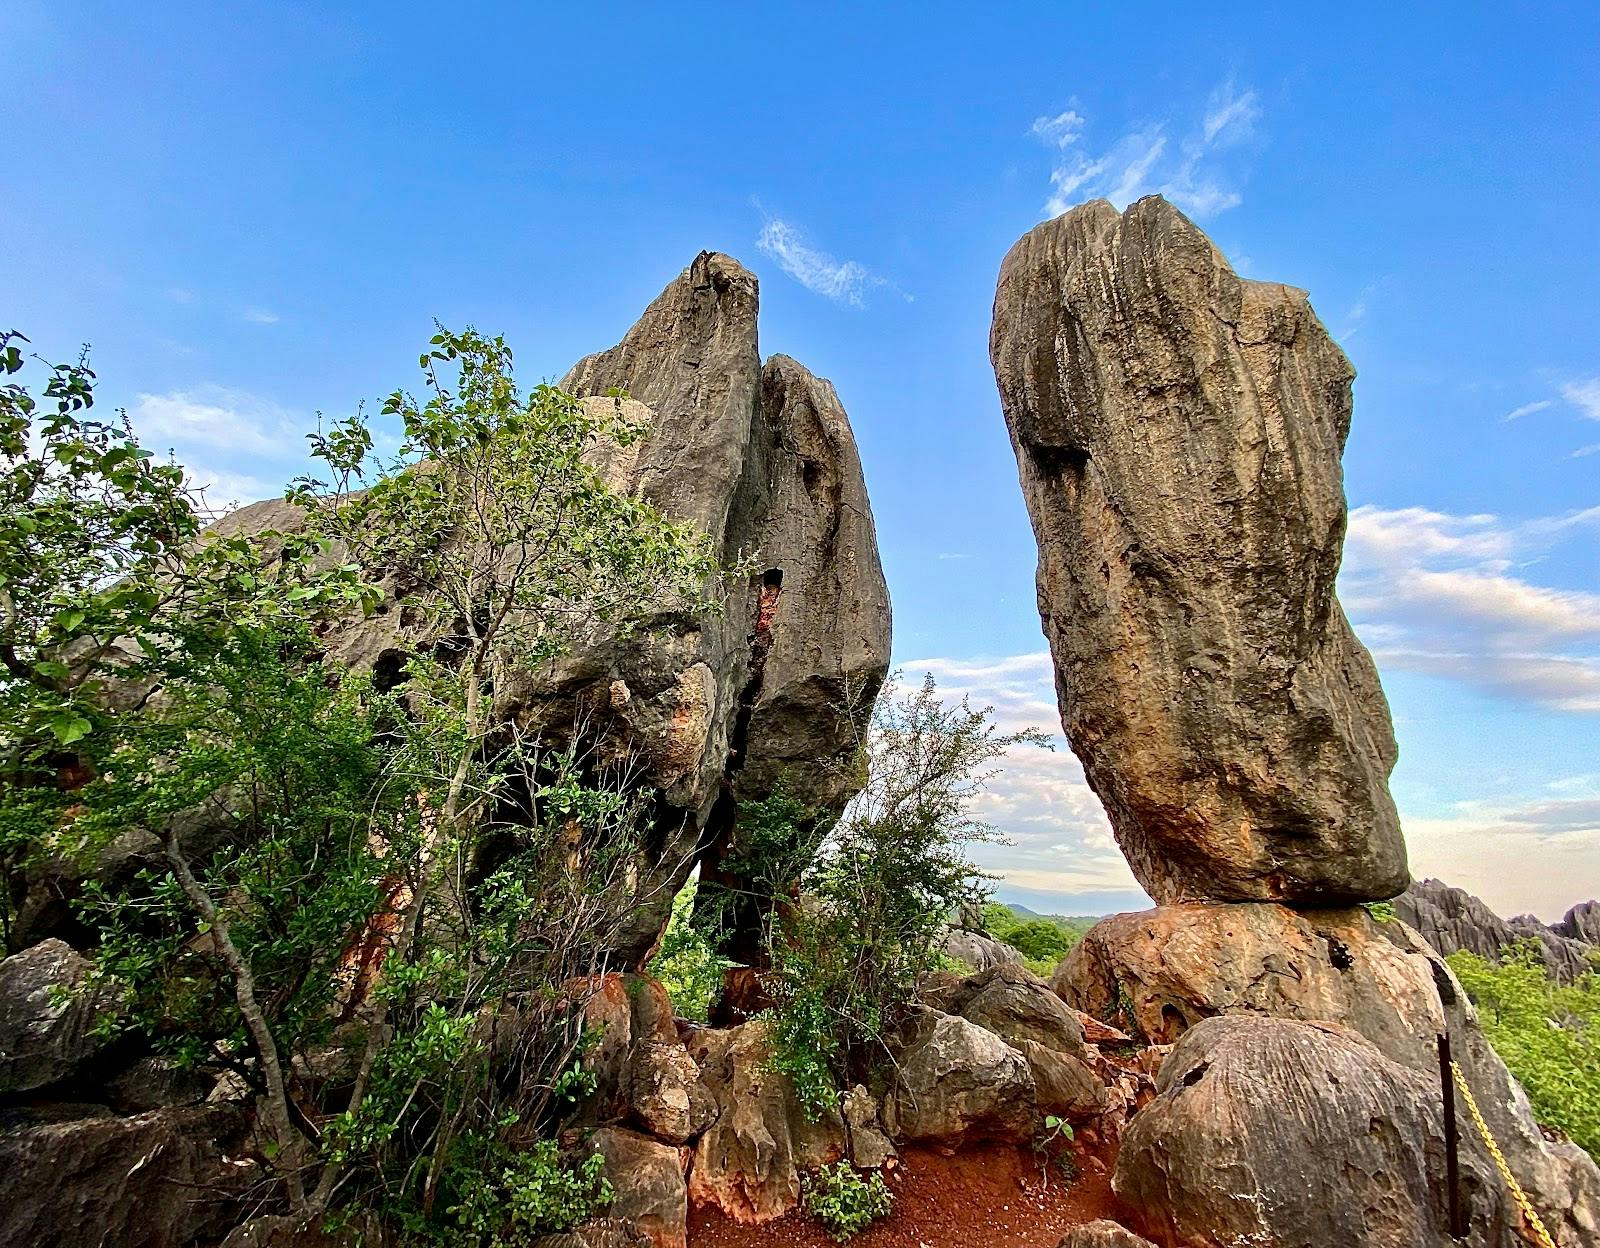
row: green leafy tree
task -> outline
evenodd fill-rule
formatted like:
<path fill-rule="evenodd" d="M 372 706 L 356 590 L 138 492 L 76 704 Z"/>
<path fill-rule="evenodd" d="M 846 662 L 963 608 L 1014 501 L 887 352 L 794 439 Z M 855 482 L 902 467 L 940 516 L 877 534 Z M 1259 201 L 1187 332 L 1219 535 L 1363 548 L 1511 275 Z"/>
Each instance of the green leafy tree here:
<path fill-rule="evenodd" d="M 1048 737 L 1034 730 L 1003 734 L 992 721 L 992 709 L 943 702 L 931 677 L 905 695 L 891 683 L 879 697 L 860 749 L 865 783 L 832 830 L 804 881 L 806 899 L 786 909 L 772 939 L 775 1065 L 789 1075 L 813 1114 L 832 1105 L 839 1091 L 865 1072 L 903 1021 L 923 977 L 943 964 L 942 948 L 949 914 L 984 901 L 984 879 L 967 858 L 968 845 L 995 837 L 971 809 L 1003 753 L 1020 743 L 1048 747 Z"/>
<path fill-rule="evenodd" d="M 100 978 L 122 989 L 127 1020 L 185 1061 L 228 1067 L 255 1092 L 265 1156 L 295 1209 L 311 1214 L 354 1204 L 374 1206 L 418 1238 L 517 1243 L 604 1203 L 592 1158 L 553 1158 L 547 1137 L 595 1088 L 584 1061 L 583 1003 L 643 893 L 635 868 L 653 804 L 632 760 L 575 736 L 560 750 L 493 716 L 492 702 L 513 680 L 594 634 L 622 635 L 661 612 L 715 608 L 716 565 L 707 538 L 608 488 L 600 463 L 644 434 L 613 402 L 580 401 L 547 387 L 520 394 L 503 341 L 440 333 L 423 359 L 427 401 L 396 394 L 384 406 L 406 430 L 399 458 L 377 464 L 365 419 L 345 420 L 313 440 L 333 479 L 298 483 L 304 531 L 250 535 L 206 531 L 204 509 L 177 466 L 156 463 L 125 425 L 89 421 L 93 377 L 82 364 L 53 369 L 45 391 L 59 409 L 44 420 L 20 383 L 4 389 L 5 521 L 23 541 L 0 552 L 6 711 L 3 840 L 8 866 L 59 858 L 69 842 L 98 875 L 79 902 L 80 917 L 100 936 Z M 407 580 L 412 652 L 401 688 L 386 694 L 320 664 L 319 621 L 375 605 L 364 571 Z M 129 887 L 114 886 L 102 869 L 133 837 L 146 865 Z M 25 363 L 10 337 L 0 359 L 13 374 Z"/>
<path fill-rule="evenodd" d="M 38 364 L 46 373 L 37 397 L 24 381 L 26 339 L 14 332 L 0 334 L 0 368 L 8 379 L 0 388 L 0 782 L 7 798 L 0 808 L 0 866 L 9 885 L 0 901 L 0 925 L 13 945 L 23 868 L 41 857 L 68 858 L 85 852 L 78 827 L 61 813 L 74 804 L 71 795 L 117 746 L 117 734 L 165 683 L 207 659 L 218 640 L 237 627 L 263 627 L 353 605 L 366 590 L 355 568 L 329 565 L 316 541 L 303 537 L 202 534 L 208 511 L 177 465 L 161 462 L 140 445 L 123 415 L 106 421 L 93 416 L 96 378 L 83 357 L 71 364 Z"/>
<path fill-rule="evenodd" d="M 1559 1129 L 1600 1160 L 1600 968 L 1586 972 L 1569 985 L 1559 985 L 1548 976 L 1537 943 L 1529 939 L 1504 952 L 1498 964 L 1462 950 L 1446 959 L 1478 1008 L 1481 1024 L 1492 1045 L 1525 1090 L 1538 1121 Z"/>
<path fill-rule="evenodd" d="M 622 635 L 662 614 L 715 609 L 717 561 L 707 536 L 608 486 L 602 464 L 645 435 L 617 400 L 582 400 L 545 385 L 521 392 L 504 339 L 440 330 L 421 357 L 424 398 L 397 391 L 383 403 L 383 415 L 400 420 L 404 438 L 395 458 L 378 457 L 368 421 L 359 413 L 311 439 L 327 479 L 303 479 L 290 494 L 310 515 L 310 529 L 362 565 L 404 576 L 414 623 L 397 770 L 418 800 L 392 923 L 383 932 L 382 975 L 363 1012 L 368 1033 L 349 1106 L 332 1128 L 337 1162 L 382 1155 L 402 1134 L 407 1116 L 431 1121 L 426 1147 L 406 1146 L 427 1163 L 404 1169 L 403 1189 L 420 1172 L 420 1206 L 430 1217 L 460 1138 L 471 1138 L 498 1109 L 474 1022 L 521 983 L 547 993 L 602 956 L 616 923 L 643 900 L 629 883 L 648 796 L 626 778 L 592 787 L 585 779 L 593 760 L 575 748 L 554 756 L 494 719 L 493 699 L 519 677 L 591 638 Z M 562 1011 L 545 1011 L 559 1034 L 542 1034 L 542 1054 L 571 1055 L 577 1043 Z M 469 885 L 483 869 L 476 853 L 492 829 L 513 841 L 496 871 Z M 339 1165 L 328 1166 L 312 1203 L 326 1202 L 338 1183 Z M 537 1087 L 557 1074 L 535 1062 L 522 1083 Z M 510 1110 L 520 1121 L 549 1107 Z M 517 818 L 500 819 L 509 799 Z"/>

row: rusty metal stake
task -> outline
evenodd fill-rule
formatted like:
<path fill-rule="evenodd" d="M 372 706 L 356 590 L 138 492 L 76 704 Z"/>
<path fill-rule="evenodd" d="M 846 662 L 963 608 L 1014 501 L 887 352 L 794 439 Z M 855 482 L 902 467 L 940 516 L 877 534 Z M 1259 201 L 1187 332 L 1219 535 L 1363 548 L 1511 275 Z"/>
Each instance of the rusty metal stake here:
<path fill-rule="evenodd" d="M 1459 1181 L 1459 1141 L 1450 1042 L 1448 1033 L 1438 1035 L 1438 1045 L 1443 1103 L 1446 1162 L 1446 1180 L 1449 1233 L 1457 1240 L 1466 1238 L 1468 1231 L 1460 1200 Z"/>

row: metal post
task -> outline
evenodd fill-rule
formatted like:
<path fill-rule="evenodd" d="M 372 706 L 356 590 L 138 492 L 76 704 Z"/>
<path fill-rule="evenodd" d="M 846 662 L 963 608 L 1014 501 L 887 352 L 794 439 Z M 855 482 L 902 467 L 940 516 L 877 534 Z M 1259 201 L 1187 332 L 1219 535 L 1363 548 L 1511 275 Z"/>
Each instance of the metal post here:
<path fill-rule="evenodd" d="M 1446 1179 L 1449 1232 L 1454 1239 L 1464 1239 L 1467 1235 L 1467 1227 L 1460 1201 L 1459 1180 L 1459 1143 L 1450 1040 L 1446 1033 L 1438 1035 L 1438 1045 L 1443 1106 L 1446 1159 Z"/>

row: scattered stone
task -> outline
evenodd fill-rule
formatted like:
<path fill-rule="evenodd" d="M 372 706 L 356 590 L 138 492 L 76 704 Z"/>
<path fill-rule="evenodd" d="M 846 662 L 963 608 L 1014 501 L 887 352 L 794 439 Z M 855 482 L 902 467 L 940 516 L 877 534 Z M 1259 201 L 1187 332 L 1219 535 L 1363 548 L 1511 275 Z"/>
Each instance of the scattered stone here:
<path fill-rule="evenodd" d="M 897 1053 L 895 1082 L 885 1107 L 885 1124 L 893 1138 L 928 1143 L 949 1151 L 982 1140 L 1028 1142 L 1034 1135 L 1037 1086 L 1026 1057 L 994 1033 L 966 1018 L 928 1010 L 918 1023 L 908 1044 Z"/>
<path fill-rule="evenodd" d="M 535 1237 L 530 1248 L 650 1248 L 652 1241 L 643 1231 L 622 1219 L 602 1218 L 587 1223 L 570 1232 L 549 1234 Z"/>
<path fill-rule="evenodd" d="M 589 1143 L 605 1158 L 605 1173 L 616 1194 L 606 1213 L 608 1220 L 619 1221 L 645 1234 L 653 1248 L 686 1248 L 688 1194 L 684 1175 L 688 1152 L 631 1131 L 604 1127 L 593 1134 Z"/>
<path fill-rule="evenodd" d="M 946 956 L 976 971 L 985 971 L 1000 964 L 1022 965 L 1022 954 L 1016 949 L 983 933 L 952 926 L 947 935 L 942 949 Z"/>
<path fill-rule="evenodd" d="M 1057 1248 L 1156 1248 L 1151 1242 L 1116 1223 L 1105 1219 L 1098 1219 L 1071 1229 L 1058 1243 Z"/>
<path fill-rule="evenodd" d="M 1397 751 L 1376 669 L 1333 596 L 1347 514 L 1339 462 L 1350 424 L 1352 368 L 1297 289 L 1238 278 L 1206 236 L 1164 199 L 1152 195 L 1119 213 L 1105 200 L 1084 204 L 1031 230 L 1001 265 L 990 351 L 1039 548 L 1038 601 L 1054 659 L 1063 725 L 1137 878 L 1156 900 L 1293 900 L 1322 904 L 1391 898 L 1408 883 L 1404 846 L 1387 782 Z"/>
<path fill-rule="evenodd" d="M 878 1170 L 887 1165 L 898 1156 L 896 1149 L 881 1127 L 877 1102 L 864 1086 L 858 1084 L 843 1097 L 841 1107 L 847 1135 L 847 1153 L 855 1167 L 861 1170 Z"/>
<path fill-rule="evenodd" d="M 701 1084 L 699 1068 L 683 1043 L 675 1038 L 671 1041 L 649 1041 L 635 1048 L 629 1064 L 629 1105 L 634 1117 L 647 1132 L 671 1144 L 684 1145 L 701 1133 L 716 1117 L 717 1107 L 713 1097 Z"/>
<path fill-rule="evenodd" d="M 1085 1043 L 1092 1045 L 1110 1045 L 1114 1046 L 1129 1045 L 1136 1043 L 1133 1038 L 1126 1033 L 1101 1021 L 1082 1011 L 1074 1009 L 1072 1013 L 1080 1025 Z"/>
<path fill-rule="evenodd" d="M 1003 963 L 965 978 L 949 997 L 946 1012 L 957 1013 L 1010 1042 L 1033 1041 L 1053 1051 L 1081 1059 L 1086 1056 L 1083 1029 L 1073 1011 L 1067 1008 L 1046 982 L 1023 966 Z"/>
<path fill-rule="evenodd" d="M 111 1037 L 96 1033 L 96 1023 L 114 1006 L 110 992 L 80 992 L 91 963 L 60 940 L 51 938 L 0 960 L 0 1093 L 24 1092 L 42 1088 L 70 1077 L 109 1045 Z"/>

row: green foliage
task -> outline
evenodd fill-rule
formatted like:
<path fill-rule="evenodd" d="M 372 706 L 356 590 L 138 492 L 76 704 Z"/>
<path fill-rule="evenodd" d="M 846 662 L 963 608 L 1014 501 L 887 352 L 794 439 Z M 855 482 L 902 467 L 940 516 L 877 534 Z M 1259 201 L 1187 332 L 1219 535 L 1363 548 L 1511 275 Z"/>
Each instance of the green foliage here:
<path fill-rule="evenodd" d="M 649 964 L 648 972 L 661 982 L 671 999 L 678 1017 L 705 1022 L 721 998 L 725 970 L 733 963 L 717 953 L 715 946 L 695 917 L 698 880 L 690 879 L 674 899 L 669 923 L 656 956 Z"/>
<path fill-rule="evenodd" d="M 1052 974 L 1061 959 L 1081 939 L 1086 927 L 1081 921 L 1041 917 L 1022 919 L 1008 906 L 994 901 L 984 905 L 982 912 L 984 929 L 992 936 L 1022 953 L 1025 966 L 1045 978 Z"/>
<path fill-rule="evenodd" d="M 864 1177 L 847 1162 L 841 1161 L 831 1166 L 825 1166 L 806 1177 L 804 1199 L 806 1209 L 823 1224 L 836 1241 L 843 1242 L 889 1214 L 892 1208 L 893 1196 L 881 1173 L 874 1171 Z"/>
<path fill-rule="evenodd" d="M 994 836 L 970 811 L 970 804 L 992 773 L 991 764 L 1014 744 L 1046 744 L 1042 733 L 1000 733 L 991 721 L 992 709 L 942 702 L 931 679 L 904 696 L 891 686 L 878 700 L 862 748 L 865 784 L 823 843 L 821 855 L 803 877 L 804 900 L 780 909 L 781 921 L 771 941 L 774 1065 L 794 1079 L 809 1112 L 820 1113 L 852 1079 L 865 1074 L 903 1018 L 923 978 L 943 965 L 942 948 L 949 913 L 982 902 L 983 882 L 965 855 L 968 844 Z"/>
<path fill-rule="evenodd" d="M 95 375 L 84 362 L 49 366 L 39 398 L 18 377 L 27 363 L 21 334 L 0 334 L 0 366 L 11 380 L 0 386 L 0 782 L 7 798 L 0 806 L 0 869 L 12 884 L 33 861 L 78 857 L 99 847 L 85 839 L 90 825 L 73 819 L 79 803 L 72 791 L 113 762 L 125 767 L 130 737 L 145 733 L 142 712 L 152 691 L 186 683 L 191 687 L 229 661 L 224 651 L 241 630 L 267 638 L 296 631 L 304 621 L 370 601 L 371 591 L 353 565 L 331 565 L 324 546 L 304 536 L 201 533 L 208 513 L 178 465 L 159 462 L 139 444 L 124 417 L 108 421 L 93 418 Z M 14 920 L 12 888 L 0 891 L 0 933 L 10 942 Z"/>
<path fill-rule="evenodd" d="M 1384 923 L 1396 921 L 1398 917 L 1392 901 L 1362 902 L 1362 907 L 1375 922 Z"/>
<path fill-rule="evenodd" d="M 330 480 L 298 482 L 291 496 L 307 510 L 305 535 L 214 533 L 177 465 L 157 464 L 125 426 L 88 420 L 94 377 L 82 363 L 52 369 L 43 391 L 58 409 L 47 417 L 19 382 L 0 387 L 0 858 L 10 884 L 27 866 L 77 856 L 87 873 L 77 915 L 100 939 L 96 984 L 121 991 L 126 1025 L 191 1063 L 232 1070 L 254 1091 L 261 1153 L 298 1211 L 324 1215 L 339 1201 L 377 1208 L 414 1238 L 511 1246 L 579 1223 L 610 1198 L 596 1158 L 563 1160 L 551 1142 L 597 1083 L 585 1064 L 584 1006 L 638 908 L 661 903 L 638 864 L 653 802 L 632 761 L 576 727 L 559 749 L 489 715 L 494 696 L 523 669 L 597 633 L 624 634 L 664 612 L 715 609 L 715 565 L 707 537 L 606 486 L 595 452 L 642 437 L 619 404 L 584 402 L 546 386 L 520 393 L 503 340 L 439 333 L 422 359 L 427 401 L 396 392 L 383 407 L 405 427 L 400 456 L 379 464 L 364 415 L 312 436 Z M 388 694 L 321 665 L 321 621 L 376 605 L 364 567 L 399 580 L 405 597 L 403 684 Z M 0 336 L 0 368 L 21 371 L 20 337 Z"/>
<path fill-rule="evenodd" d="M 565 1233 L 603 1212 L 614 1198 L 614 1190 L 604 1175 L 604 1157 L 597 1152 L 582 1158 L 562 1157 L 554 1141 L 542 1140 L 520 1151 L 475 1134 L 458 1141 L 443 1183 L 446 1205 L 443 1225 L 417 1227 L 415 1233 L 424 1241 L 474 1248 L 532 1248 L 543 1235 Z"/>
<path fill-rule="evenodd" d="M 1559 985 L 1547 976 L 1537 944 L 1529 939 L 1506 951 L 1498 965 L 1464 950 L 1449 956 L 1448 962 L 1478 1008 L 1482 1026 L 1494 1048 L 1524 1088 L 1538 1121 L 1561 1130 L 1596 1158 L 1600 1158 L 1600 972 L 1589 970 L 1570 985 Z"/>
<path fill-rule="evenodd" d="M 189 844 L 211 843 L 209 858 L 196 869 L 234 943 L 254 969 L 255 985 L 281 1047 L 294 1052 L 328 1040 L 336 1017 L 339 960 L 349 939 L 378 905 L 385 862 L 369 841 L 370 821 L 389 807 L 379 783 L 384 756 L 372 743 L 389 705 L 363 677 L 336 677 L 313 663 L 313 642 L 305 627 L 287 624 L 236 630 L 164 687 L 160 702 L 116 731 L 100 772 L 74 794 L 74 832 L 86 844 L 99 844 L 136 830 L 154 837 L 177 824 L 190 827 Z M 248 1040 L 232 1000 L 231 973 L 208 942 L 194 940 L 192 906 L 169 869 L 151 864 L 122 886 L 91 878 L 77 904 L 80 919 L 99 936 L 96 976 L 120 985 L 127 1001 L 126 1021 L 193 1065 L 231 1066 L 253 1082 L 260 1076 L 242 1061 Z"/>

